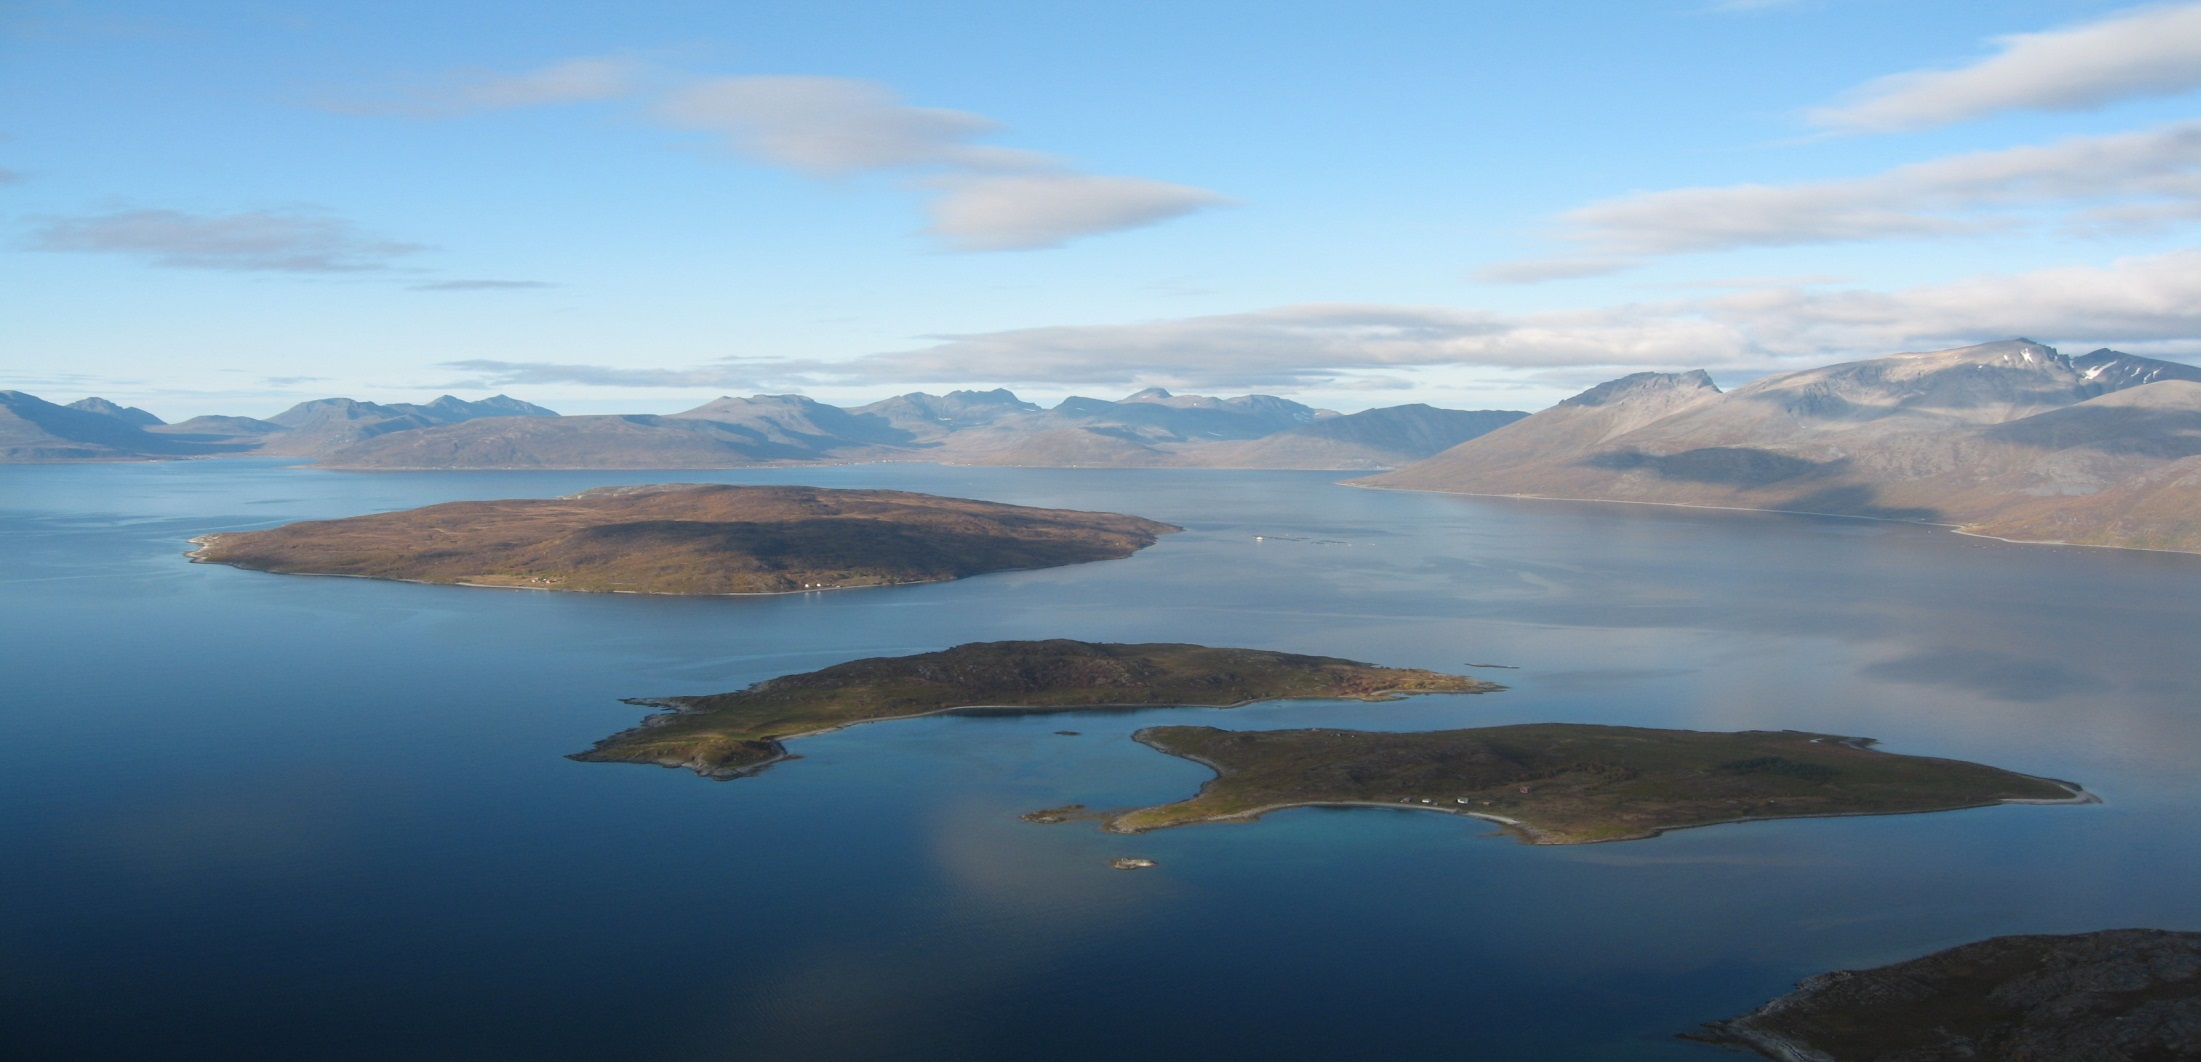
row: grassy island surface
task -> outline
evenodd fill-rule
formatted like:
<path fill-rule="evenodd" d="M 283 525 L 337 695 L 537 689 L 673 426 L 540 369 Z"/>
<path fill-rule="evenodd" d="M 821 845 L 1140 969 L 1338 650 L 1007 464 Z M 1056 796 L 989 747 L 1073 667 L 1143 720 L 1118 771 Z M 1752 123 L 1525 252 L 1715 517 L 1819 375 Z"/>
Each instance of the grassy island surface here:
<path fill-rule="evenodd" d="M 1040 568 L 1126 557 L 1180 528 L 1134 516 L 1026 507 L 889 490 L 839 490 L 808 486 L 673 485 L 600 488 L 561 498 L 465 502 L 197 538 L 193 559 L 279 573 L 341 575 L 437 583 L 558 590 L 702 595 L 796 592 L 815 589 L 945 581 L 993 571 Z"/>
<path fill-rule="evenodd" d="M 865 722 L 911 717 L 970 707 L 1057 709 L 1166 706 L 1232 707 L 1258 701 L 1299 698 L 1381 701 L 1417 693 L 1480 693 L 1504 688 L 1481 680 L 1424 670 L 1381 667 L 1337 658 L 1185 644 L 1112 644 L 1059 640 L 973 643 L 934 653 L 857 660 L 813 672 L 770 679 L 735 693 L 630 701 L 670 709 L 571 758 L 587 761 L 648 763 L 687 768 L 720 779 L 739 776 L 789 757 L 782 741 Z"/>
<path fill-rule="evenodd" d="M 1387 733 L 1324 729 L 1241 732 L 1194 726 L 1153 727 L 1137 732 L 1136 739 L 1161 751 L 1203 763 L 1219 773 L 1190 800 L 1115 814 L 1105 825 L 1112 831 L 1131 833 L 1201 822 L 1254 819 L 1269 811 L 1294 806 L 1372 804 L 1469 814 L 1498 821 L 1532 844 L 1563 844 L 1644 838 L 1669 829 L 1762 818 L 1923 812 L 2019 801 L 2090 801 L 2077 787 L 1972 763 L 1874 751 L 1869 740 L 1790 731 L 1721 733 L 1573 724 L 1533 724 L 1435 732 Z"/>
<path fill-rule="evenodd" d="M 2009 936 L 1971 943 L 1889 966 L 1816 975 L 1748 1016 L 1712 1024 L 1684 1038 L 1748 1048 L 1768 1058 L 1940 1062 L 1967 1060 L 2189 1059 L 2201 1057 L 2201 933 L 2145 929 L 2123 929 L 2071 935 Z"/>

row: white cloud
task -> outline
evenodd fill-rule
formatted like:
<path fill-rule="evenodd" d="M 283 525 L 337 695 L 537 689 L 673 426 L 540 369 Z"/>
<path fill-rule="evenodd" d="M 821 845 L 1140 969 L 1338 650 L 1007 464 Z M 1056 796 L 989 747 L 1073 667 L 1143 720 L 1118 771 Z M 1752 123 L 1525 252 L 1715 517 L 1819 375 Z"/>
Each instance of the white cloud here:
<path fill-rule="evenodd" d="M 2188 218 L 2201 200 L 2201 122 L 2185 122 L 2138 132 L 2072 138 L 2049 144 L 1964 154 L 1902 166 L 1874 176 L 1777 185 L 1751 184 L 1652 191 L 1589 204 L 1560 215 L 1569 228 L 1562 236 L 1593 251 L 1591 255 L 1501 263 L 1485 270 L 1483 276 L 1520 281 L 1610 271 L 1596 266 L 1624 267 L 1629 257 L 1773 246 L 1940 235 L 1995 229 L 2021 223 L 2024 212 L 2041 207 L 2081 210 L 2078 219 L 2095 218 L 2129 228 L 2166 225 Z"/>
<path fill-rule="evenodd" d="M 317 214 L 260 211 L 221 215 L 195 215 L 173 210 L 139 210 L 51 221 L 32 233 L 32 247 L 38 250 L 129 254 L 148 258 L 156 265 L 174 268 L 299 272 L 358 272 L 385 269 L 393 258 L 423 249 L 419 246 L 368 237 L 343 219 Z"/>
<path fill-rule="evenodd" d="M 362 114 L 403 114 L 428 117 L 614 99 L 632 95 L 640 89 L 644 65 L 624 56 L 577 57 L 516 74 L 471 70 L 452 73 L 423 83 L 415 82 L 373 99 L 328 101 L 321 104 L 325 109 Z"/>
<path fill-rule="evenodd" d="M 1628 269 L 1637 263 L 1631 259 L 1608 255 L 1563 256 L 1502 262 L 1480 268 L 1472 274 L 1473 279 L 1487 283 L 1508 284 L 1531 284 L 1554 280 L 1607 275 Z"/>
<path fill-rule="evenodd" d="M 572 383 L 611 387 L 690 388 L 916 385 L 1175 387 L 1227 391 L 1253 389 L 1393 390 L 1404 377 L 1430 382 L 1449 369 L 1511 369 L 1578 384 L 1645 369 L 1709 368 L 1744 373 L 1778 371 L 1910 349 L 1932 349 L 2023 336 L 2050 343 L 2107 344 L 2147 350 L 2201 351 L 2201 248 L 2111 263 L 1973 278 L 1888 292 L 1771 287 L 1704 297 L 1512 315 L 1444 307 L 1311 303 L 1239 313 L 1124 324 L 1045 327 L 942 337 L 932 346 L 835 362 L 755 359 L 682 369 L 636 369 L 588 365 L 478 361 L 452 363 L 485 375 L 463 386 Z"/>
<path fill-rule="evenodd" d="M 947 337 L 931 348 L 877 355 L 823 368 L 851 381 L 1017 384 L 1155 384 L 1210 388 L 1338 386 L 1416 368 L 1493 367 L 1521 369 L 1790 368 L 1911 349 L 1927 349 L 2024 335 L 2047 342 L 2201 345 L 2201 249 L 2093 266 L 2080 266 L 1881 292 L 1774 287 L 1705 297 L 1515 315 L 1436 307 L 1319 304 L 1126 325 L 1064 326 Z"/>
<path fill-rule="evenodd" d="M 1079 173 L 1049 155 L 974 142 L 1002 128 L 990 118 L 964 111 L 908 106 L 885 86 L 853 79 L 806 76 L 754 76 L 711 79 L 673 93 L 656 109 L 660 119 L 675 126 L 723 134 L 733 150 L 761 162 L 818 177 L 840 177 L 882 170 L 927 174 L 915 186 L 932 191 L 930 232 L 960 251 L 998 251 L 1052 248 L 1077 238 L 1154 224 L 1229 200 L 1208 190 L 1148 179 Z"/>
<path fill-rule="evenodd" d="M 2201 86 L 2201 2 L 2134 8 L 2103 19 L 2063 29 L 2000 37 L 1998 54 L 1954 69 L 1913 71 L 1880 78 L 1859 88 L 1843 103 L 1809 112 L 1813 124 L 1834 129 L 1883 132 L 1930 128 L 2015 109 L 2064 110 L 2088 109 L 2128 97 L 2174 94 Z"/>
<path fill-rule="evenodd" d="M 437 292 L 521 290 L 553 288 L 559 286 L 548 282 L 527 280 L 478 279 L 456 279 L 412 285 L 410 290 Z"/>
<path fill-rule="evenodd" d="M 634 90 L 638 67 L 633 61 L 620 58 L 594 57 L 567 60 L 518 75 L 484 76 L 461 83 L 451 94 L 452 101 L 474 109 L 503 109 L 608 99 L 624 96 Z"/>
<path fill-rule="evenodd" d="M 488 359 L 470 359 L 441 363 L 442 367 L 480 374 L 475 377 L 445 384 L 454 388 L 494 388 L 565 383 L 617 388 L 668 388 L 672 389 L 715 388 L 746 389 L 761 386 L 758 375 L 717 366 L 686 369 L 649 369 L 571 363 L 519 362 Z"/>
<path fill-rule="evenodd" d="M 887 85 L 841 77 L 773 75 L 699 79 L 662 95 L 648 108 L 650 117 L 668 126 L 720 136 L 729 149 L 756 162 L 823 179 L 889 172 L 912 176 L 911 186 L 931 194 L 929 231 L 959 251 L 1004 251 L 1058 247 L 1074 239 L 1150 225 L 1229 201 L 1204 189 L 1148 179 L 1080 173 L 1052 155 L 979 142 L 1004 128 L 992 118 L 966 111 L 908 105 Z M 644 68 L 627 58 L 601 57 L 568 60 L 519 75 L 470 75 L 408 93 L 405 104 L 339 107 L 344 110 L 435 115 L 606 99 L 641 93 Z"/>
<path fill-rule="evenodd" d="M 944 190 L 928 208 L 934 223 L 927 229 L 960 250 L 983 251 L 1055 248 L 1077 237 L 1150 225 L 1229 201 L 1222 196 L 1200 188 L 1145 179 L 1058 172 L 952 177 L 933 182 Z"/>
<path fill-rule="evenodd" d="M 753 76 L 710 79 L 673 93 L 656 110 L 661 119 L 675 126 L 724 134 L 734 149 L 765 163 L 819 176 L 839 176 L 882 169 L 942 167 L 969 170 L 1031 167 L 1050 164 L 1045 156 L 970 143 L 974 138 L 1000 130 L 999 122 L 969 112 L 907 106 L 886 86 L 847 78 L 803 76 Z"/>

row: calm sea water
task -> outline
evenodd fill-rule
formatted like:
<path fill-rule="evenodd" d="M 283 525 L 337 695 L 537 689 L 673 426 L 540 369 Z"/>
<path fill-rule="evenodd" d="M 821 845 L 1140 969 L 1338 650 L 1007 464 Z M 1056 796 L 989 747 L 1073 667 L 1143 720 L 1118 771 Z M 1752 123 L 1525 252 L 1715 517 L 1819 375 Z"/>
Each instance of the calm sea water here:
<path fill-rule="evenodd" d="M 1672 1034 L 1742 1011 L 1820 969 L 1882 963 L 1994 934 L 2201 923 L 2201 557 L 2007 545 L 1906 526 L 1761 515 L 1357 491 L 1320 474 L 857 467 L 793 472 L 335 474 L 244 461 L 104 467 L 0 467 L 0 1055 L 11 1058 L 526 1059 L 834 1059 L 1233 1058 L 1718 1059 Z M 1208 772 L 1127 741 L 1138 726 L 1436 728 L 1530 721 L 1825 730 L 2082 782 L 2107 803 L 1714 827 L 1639 842 L 1556 848 L 1521 846 L 1468 819 L 1383 809 L 1307 810 L 1129 838 L 1017 820 L 1035 807 L 1169 801 L 1191 793 Z M 277 576 L 183 562 L 189 536 L 459 499 L 530 496 L 666 479 L 893 487 L 1011 502 L 1134 512 L 1189 528 L 1129 560 L 913 587 L 746 600 L 568 595 Z M 641 715 L 619 697 L 719 691 L 856 657 L 1043 636 L 1254 646 L 1433 668 L 1495 661 L 1510 692 L 1377 704 L 1282 703 L 1237 709 L 942 717 L 867 726 L 798 743 L 802 759 L 726 784 L 676 771 L 562 759 Z M 1155 871 L 1111 871 L 1117 855 L 1154 857 Z"/>

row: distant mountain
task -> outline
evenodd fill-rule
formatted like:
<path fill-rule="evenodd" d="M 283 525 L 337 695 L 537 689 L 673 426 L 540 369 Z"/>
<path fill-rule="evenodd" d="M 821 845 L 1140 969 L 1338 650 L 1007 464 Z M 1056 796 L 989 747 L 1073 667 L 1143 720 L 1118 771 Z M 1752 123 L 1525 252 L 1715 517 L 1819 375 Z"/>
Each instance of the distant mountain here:
<path fill-rule="evenodd" d="M 1539 497 L 1635 501 L 1827 513 L 1957 524 L 1977 533 L 2028 539 L 2201 551 L 2201 368 L 2102 349 L 2074 358 L 2030 341 L 2017 340 L 1942 351 L 1897 355 L 1773 376 L 1723 394 L 1706 375 L 1643 373 L 1609 382 L 1554 407 L 1398 471 L 1360 481 L 1372 486 Z"/>
<path fill-rule="evenodd" d="M 156 415 L 137 407 L 125 407 L 100 397 L 89 397 L 69 404 L 68 408 L 105 415 L 142 428 L 163 425 L 163 421 Z"/>
<path fill-rule="evenodd" d="M 132 413 L 143 414 L 143 410 L 130 410 L 98 399 L 91 407 L 82 402 L 69 406 L 54 404 L 21 391 L 0 391 L 0 463 L 46 463 L 51 462 L 139 460 L 195 456 L 223 452 L 220 447 L 148 433 Z"/>
<path fill-rule="evenodd" d="M 1179 463 L 1218 468 L 1259 468 L 1388 469 L 1412 463 L 1525 418 L 1530 414 L 1517 411 L 1468 411 L 1443 409 L 1417 403 L 1325 418 L 1258 439 L 1198 448 L 1182 454 Z"/>
<path fill-rule="evenodd" d="M 914 460 L 956 464 L 1044 467 L 1223 467 L 1369 470 L 1402 466 L 1526 414 L 1445 410 L 1414 404 L 1344 416 L 1274 396 L 1209 397 L 1150 388 L 1117 400 L 1072 396 L 1050 410 L 1003 389 L 906 394 L 850 409 L 796 395 L 728 396 L 673 415 L 566 416 L 502 395 L 470 402 L 447 395 L 422 405 L 332 398 L 302 402 L 268 419 L 204 415 L 175 424 L 97 398 L 66 409 L 23 395 L 42 409 L 34 419 L 16 415 L 4 461 L 129 460 L 244 453 L 314 459 L 321 466 L 361 469 L 576 468 L 718 468 Z"/>
<path fill-rule="evenodd" d="M 487 418 L 556 418 L 555 412 L 502 395 L 472 403 L 447 395 L 425 404 L 379 404 L 336 398 L 301 403 L 268 420 L 227 416 L 203 416 L 168 425 L 149 412 L 90 397 L 64 407 L 21 392 L 0 392 L 0 463 L 141 460 L 244 454 L 315 457 L 375 436 Z"/>
<path fill-rule="evenodd" d="M 1392 467 L 1472 436 L 1490 415 L 1407 407 L 1390 419 L 1357 420 L 1273 396 L 1206 397 L 1150 389 L 1117 401 L 1073 396 L 1049 410 L 999 389 L 933 395 L 914 392 L 846 410 L 796 395 L 724 397 L 678 415 L 583 416 L 537 421 L 479 421 L 373 434 L 324 455 L 322 465 L 352 468 L 712 468 L 805 463 L 920 460 L 954 464 L 1129 467 L 1155 466 L 1369 468 Z M 1221 458 L 1228 446 L 1347 422 L 1355 424 L 1333 439 L 1318 435 L 1238 460 Z"/>
<path fill-rule="evenodd" d="M 333 468 L 717 468 L 817 462 L 891 459 L 903 445 L 916 442 L 914 434 L 875 414 L 860 414 L 798 396 L 756 396 L 752 398 L 723 398 L 679 414 L 486 418 L 373 436 L 327 454 L 320 463 Z"/>
<path fill-rule="evenodd" d="M 395 403 L 384 405 L 341 397 L 302 402 L 267 420 L 285 430 L 267 438 L 260 451 L 272 455 L 321 457 L 381 435 L 485 419 L 513 417 L 556 418 L 556 412 L 501 395 L 473 403 L 445 395 L 427 404 Z"/>

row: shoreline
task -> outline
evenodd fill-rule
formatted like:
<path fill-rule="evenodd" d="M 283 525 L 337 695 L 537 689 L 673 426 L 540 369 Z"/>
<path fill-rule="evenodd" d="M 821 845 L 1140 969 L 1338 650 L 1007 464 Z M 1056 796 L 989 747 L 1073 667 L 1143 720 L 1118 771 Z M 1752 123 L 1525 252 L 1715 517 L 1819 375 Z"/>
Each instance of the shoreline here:
<path fill-rule="evenodd" d="M 1306 807 L 1366 807 L 1429 811 L 1495 822 L 1513 829 L 1522 844 L 1556 847 L 1589 845 L 1651 839 L 1676 831 L 1752 822 L 1768 822 L 1834 818 L 1934 814 L 2007 805 L 2064 806 L 2106 803 L 2094 794 L 2079 789 L 2071 798 L 2057 799 L 2031 798 L 2005 798 L 1986 802 L 1945 807 L 1895 811 L 1830 812 L 1792 815 L 1755 815 L 1653 828 L 1646 832 L 1621 836 L 1579 840 L 1554 839 L 1529 823 L 1492 814 L 1434 804 L 1325 800 L 1280 803 L 1230 814 L 1175 821 L 1160 825 L 1135 829 L 1121 829 L 1104 822 L 1103 831 L 1129 836 L 1182 826 L 1209 824 L 1250 824 L 1271 812 Z"/>
<path fill-rule="evenodd" d="M 582 762 L 630 763 L 685 768 L 721 781 L 753 773 L 783 760 L 802 758 L 786 749 L 785 742 L 837 732 L 858 726 L 950 714 L 965 711 L 1010 710 L 1021 713 L 1187 708 L 1229 710 L 1262 703 L 1296 700 L 1372 703 L 1383 703 L 1425 695 L 1472 695 L 1504 691 L 1506 687 L 1493 683 L 1490 690 L 1382 690 L 1359 696 L 1253 698 L 1227 704 L 1174 704 L 1114 702 L 1051 706 L 968 704 L 899 715 L 860 719 L 807 731 L 754 739 L 772 744 L 780 753 L 770 760 L 733 769 L 697 767 L 693 762 L 662 759 L 583 758 L 628 735 L 644 733 L 665 724 L 649 720 L 669 720 L 680 715 L 704 714 L 685 705 L 698 697 L 625 698 L 622 703 L 661 708 L 662 713 L 644 717 L 643 722 L 602 739 L 589 749 L 565 757 Z"/>
<path fill-rule="evenodd" d="M 1527 501 L 1633 505 L 1718 511 L 1762 513 L 1856 520 L 1942 530 L 1956 535 L 2017 545 L 2119 550 L 2194 556 L 2201 556 L 2201 549 L 2185 550 L 2049 540 L 2016 539 L 1967 530 L 1970 525 L 1830 512 L 1627 499 L 1562 497 L 1542 495 L 1452 491 L 1424 488 L 1395 487 L 1341 480 L 1336 485 L 1357 489 Z"/>
<path fill-rule="evenodd" d="M 1083 561 L 1041 568 L 1008 568 L 937 579 L 924 579 L 773 591 L 717 592 L 683 592 L 616 589 L 600 590 L 433 580 L 330 572 L 280 571 L 209 558 L 202 554 L 212 544 L 205 541 L 222 535 L 245 532 L 214 532 L 185 540 L 198 547 L 182 553 L 191 563 L 224 566 L 272 575 L 354 579 L 428 586 L 452 586 L 483 589 L 560 593 L 677 597 L 681 598 L 768 597 L 913 586 L 933 585 L 990 575 L 1014 572 L 1043 571 L 1100 561 Z M 1126 560 L 1131 557 L 1103 559 Z"/>
<path fill-rule="evenodd" d="M 2041 776 L 2019 775 L 2026 778 L 2062 787 L 2072 795 L 2064 798 L 2006 798 L 1970 804 L 1910 810 L 1830 812 L 1788 815 L 1748 815 L 1704 822 L 1658 827 L 1642 833 L 1583 840 L 1558 840 L 1529 823 L 1499 815 L 1435 803 L 1334 800 L 1287 801 L 1223 815 L 1187 819 L 1134 829 L 1118 828 L 1113 820 L 1102 823 L 1102 831 L 1123 835 L 1134 835 L 1182 826 L 1209 824 L 1251 824 L 1270 812 L 1303 807 L 1367 807 L 1428 811 L 1495 822 L 1509 828 L 1521 843 L 1542 846 L 1571 846 L 1651 839 L 1675 831 L 1759 821 L 1767 822 L 1806 819 L 1931 814 L 2007 805 L 2051 806 L 2105 804 L 2102 798 L 2076 783 Z M 1166 755 L 1207 766 L 1219 779 L 1226 774 L 1217 764 L 1200 756 L 1168 750 L 1141 737 L 1143 731 L 1132 734 L 1133 740 Z M 1216 779 L 1202 785 L 1202 791 Z"/>

